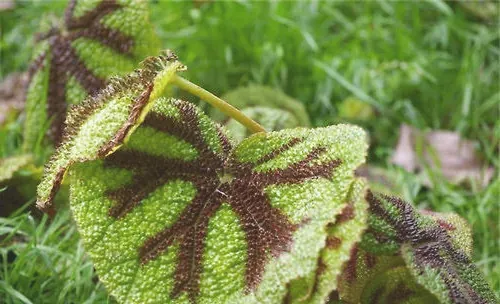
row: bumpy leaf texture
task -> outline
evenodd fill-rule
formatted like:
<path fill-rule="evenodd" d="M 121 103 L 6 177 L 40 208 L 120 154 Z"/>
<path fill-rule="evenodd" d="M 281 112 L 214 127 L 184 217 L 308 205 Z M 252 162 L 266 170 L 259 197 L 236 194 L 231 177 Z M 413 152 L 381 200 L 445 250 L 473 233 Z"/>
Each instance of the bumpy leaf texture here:
<path fill-rule="evenodd" d="M 64 123 L 68 106 L 82 102 L 86 96 L 94 94 L 105 86 L 112 75 L 124 75 L 132 71 L 140 60 L 158 51 L 158 44 L 149 20 L 149 14 L 146 0 L 103 0 L 99 1 L 85 0 L 70 0 L 63 21 L 59 27 L 52 27 L 48 32 L 38 35 L 32 63 L 29 69 L 29 81 L 26 94 L 26 116 L 24 136 L 24 151 L 31 151 L 44 137 L 43 129 L 48 129 L 51 140 L 56 144 L 60 142 Z"/>
<path fill-rule="evenodd" d="M 353 303 L 493 303 L 495 298 L 470 260 L 471 242 L 466 225 L 459 217 L 416 212 L 410 205 L 398 199 L 366 191 L 364 181 L 356 176 L 355 170 L 364 162 L 367 146 L 364 132 L 356 126 L 341 125 L 315 129 L 294 129 L 255 134 L 236 144 L 227 136 L 225 130 L 190 103 L 160 97 L 174 74 L 185 68 L 171 52 L 145 60 L 141 68 L 122 79 L 115 79 L 101 92 L 73 109 L 68 116 L 63 141 L 47 166 L 38 189 L 38 205 L 43 209 L 49 208 L 65 174 L 69 169 L 70 204 L 85 245 L 99 275 L 111 294 L 124 303 L 323 303 L 328 300 Z"/>
<path fill-rule="evenodd" d="M 354 171 L 364 160 L 367 147 L 365 133 L 357 126 L 341 125 L 310 130 L 300 129 L 254 134 L 235 147 L 222 128 L 190 103 L 172 99 L 158 98 L 157 94 L 180 65 L 176 60 L 164 57 L 150 60 L 118 90 L 111 85 L 101 96 L 101 105 L 74 111 L 68 118 L 68 125 L 73 127 L 46 170 L 44 180 L 39 187 L 39 204 L 45 208 L 52 199 L 65 171 L 69 167 L 70 204 L 84 242 L 100 277 L 112 295 L 123 303 L 282 303 L 323 303 L 330 292 L 336 287 L 334 277 L 340 273 L 342 262 L 348 260 L 350 248 L 360 237 L 367 206 L 364 200 L 365 188 L 363 182 L 355 178 Z M 137 89 L 125 89 L 134 83 Z"/>
<path fill-rule="evenodd" d="M 327 237 L 325 242 L 325 246 L 318 257 L 316 269 L 307 276 L 296 279 L 288 285 L 288 293 L 283 303 L 323 303 L 331 297 L 338 297 L 337 292 L 339 285 L 338 277 L 340 276 L 344 265 L 350 258 L 350 253 L 353 247 L 360 239 L 362 234 L 366 227 L 367 215 L 367 205 L 364 199 L 364 182 L 360 181 L 356 181 L 351 188 L 347 200 L 348 204 L 344 208 L 341 213 L 336 216 L 335 222 L 327 224 Z"/>
<path fill-rule="evenodd" d="M 68 115 L 62 141 L 49 162 L 45 167 L 44 175 L 37 189 L 37 206 L 43 210 L 49 211 L 55 195 L 68 168 L 74 163 L 101 158 L 111 153 L 124 143 L 129 133 L 141 123 L 152 104 L 164 90 L 172 76 L 178 71 L 185 69 L 175 55 L 167 51 L 163 56 L 146 58 L 141 64 L 141 68 L 122 78 L 112 78 L 108 86 L 102 90 L 95 96 L 88 97 L 82 104 L 74 106 Z"/>
<path fill-rule="evenodd" d="M 269 131 L 275 131 L 289 128 L 310 126 L 309 118 L 306 109 L 300 101 L 294 99 L 275 89 L 269 87 L 257 85 L 252 85 L 236 89 L 222 96 L 225 101 L 242 110 L 245 115 L 256 121 Z M 233 119 L 228 119 L 221 113 L 213 109 L 210 113 L 212 117 L 219 121 L 223 121 L 234 139 L 239 142 L 250 135 L 249 131 L 243 126 Z"/>
<path fill-rule="evenodd" d="M 339 294 L 341 299 L 349 303 L 497 303 L 494 295 L 482 276 L 471 261 L 472 243 L 469 228 L 463 219 L 453 214 L 441 214 L 429 212 L 418 212 L 409 204 L 395 197 L 369 192 L 366 198 L 369 204 L 369 227 L 358 247 L 353 248 L 351 259 L 346 265 L 340 281 Z"/>

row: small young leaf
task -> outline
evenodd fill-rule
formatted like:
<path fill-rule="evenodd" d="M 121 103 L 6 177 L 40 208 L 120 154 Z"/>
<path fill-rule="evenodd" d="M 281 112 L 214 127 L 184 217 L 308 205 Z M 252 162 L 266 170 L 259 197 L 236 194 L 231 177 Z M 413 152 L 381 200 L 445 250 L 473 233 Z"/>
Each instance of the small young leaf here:
<path fill-rule="evenodd" d="M 369 104 L 353 96 L 350 96 L 338 104 L 338 114 L 339 118 L 346 119 L 350 121 L 366 121 L 374 118 L 374 112 L 373 107 Z"/>
<path fill-rule="evenodd" d="M 158 44 L 148 19 L 147 1 L 119 0 L 103 0 L 99 1 L 83 0 L 71 0 L 66 11 L 61 28 L 52 27 L 47 33 L 39 35 L 33 58 L 33 62 L 29 69 L 29 83 L 26 94 L 26 116 L 24 138 L 24 151 L 32 151 L 43 132 L 43 128 L 47 126 L 52 139 L 56 144 L 60 142 L 68 105 L 80 103 L 87 96 L 95 93 L 105 86 L 111 75 L 123 75 L 132 71 L 138 62 L 151 53 L 156 53 Z"/>
<path fill-rule="evenodd" d="M 292 98 L 277 90 L 264 86 L 252 85 L 247 87 L 239 88 L 224 95 L 222 99 L 234 106 L 242 110 L 244 114 L 256 121 L 269 131 L 275 131 L 289 128 L 310 126 L 310 122 L 305 108 L 302 103 Z M 238 142 L 242 140 L 250 135 L 249 131 L 232 119 L 226 121 L 226 127 Z M 227 119 L 218 111 L 212 110 L 210 113 L 212 117 L 220 121 L 224 121 Z"/>
<path fill-rule="evenodd" d="M 237 108 L 242 109 L 256 107 L 266 107 L 276 109 L 281 109 L 290 113 L 295 117 L 300 126 L 306 127 L 311 125 L 307 112 L 301 102 L 290 97 L 280 91 L 269 87 L 258 85 L 248 85 L 250 86 L 238 88 L 222 96 L 222 98 Z M 220 121 L 224 120 L 224 116 L 220 113 L 214 111 L 210 111 L 210 115 L 215 119 Z"/>
<path fill-rule="evenodd" d="M 299 120 L 290 113 L 285 110 L 267 107 L 249 107 L 242 110 L 244 114 L 254 120 L 261 125 L 268 131 L 274 131 L 297 127 L 300 126 Z M 225 125 L 228 130 L 236 141 L 240 142 L 251 134 L 250 131 L 234 119 L 230 119 Z"/>
<path fill-rule="evenodd" d="M 430 213 L 419 213 L 409 204 L 397 198 L 376 193 L 369 192 L 367 196 L 370 213 L 369 227 L 360 246 L 370 254 L 399 255 L 409 271 L 418 283 L 424 287 L 442 303 L 496 303 L 495 296 L 482 276 L 470 259 L 471 247 L 470 231 L 464 223 L 455 216 Z"/>

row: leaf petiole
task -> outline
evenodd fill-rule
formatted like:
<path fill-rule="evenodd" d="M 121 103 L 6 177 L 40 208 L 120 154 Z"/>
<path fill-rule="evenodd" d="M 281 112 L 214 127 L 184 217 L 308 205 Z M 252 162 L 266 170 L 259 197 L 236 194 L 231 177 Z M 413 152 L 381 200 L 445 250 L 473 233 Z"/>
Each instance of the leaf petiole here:
<path fill-rule="evenodd" d="M 267 131 L 259 124 L 244 114 L 239 110 L 223 100 L 211 93 L 186 79 L 181 77 L 177 75 L 174 75 L 171 82 L 176 85 L 180 88 L 194 95 L 207 102 L 218 109 L 225 114 L 239 122 L 247 128 L 254 133 L 263 132 Z"/>

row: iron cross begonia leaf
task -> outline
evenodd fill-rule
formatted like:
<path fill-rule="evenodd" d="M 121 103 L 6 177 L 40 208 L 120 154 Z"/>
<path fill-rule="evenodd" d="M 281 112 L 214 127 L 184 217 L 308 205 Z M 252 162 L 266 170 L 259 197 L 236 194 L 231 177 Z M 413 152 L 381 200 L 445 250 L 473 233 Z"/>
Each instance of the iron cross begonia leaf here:
<path fill-rule="evenodd" d="M 70 171 L 71 207 L 87 249 L 100 276 L 110 292 L 121 302 L 131 303 L 280 303 L 286 296 L 288 282 L 314 272 L 327 239 L 327 226 L 335 223 L 348 204 L 347 195 L 355 182 L 354 169 L 364 161 L 366 146 L 365 133 L 358 127 L 343 125 L 311 130 L 301 129 L 255 134 L 234 148 L 222 129 L 190 103 L 162 98 L 156 101 L 150 113 L 120 149 L 101 160 L 76 164 Z"/>
<path fill-rule="evenodd" d="M 168 52 L 165 56 L 147 59 L 141 68 L 123 79 L 114 79 L 106 89 L 70 111 L 63 140 L 47 167 L 38 189 L 38 205 L 44 210 L 50 205 L 67 170 L 69 169 L 70 205 L 87 250 L 93 261 L 101 280 L 121 303 L 278 303 L 287 297 L 289 282 L 315 272 L 329 234 L 345 210 L 352 208 L 351 195 L 354 201 L 364 188 L 354 175 L 355 169 L 364 162 L 367 146 L 364 130 L 354 126 L 342 125 L 316 129 L 297 129 L 251 135 L 235 147 L 223 129 L 190 103 L 159 97 L 174 74 L 183 68 L 174 55 Z M 327 293 L 322 286 L 318 304 Z"/>
<path fill-rule="evenodd" d="M 167 51 L 163 56 L 146 58 L 141 64 L 141 68 L 122 78 L 112 78 L 109 84 L 95 96 L 90 97 L 80 105 L 73 106 L 67 117 L 63 138 L 61 143 L 45 168 L 43 177 L 37 189 L 37 206 L 43 210 L 49 210 L 52 202 L 68 167 L 77 162 L 101 158 L 112 152 L 123 144 L 130 132 L 140 124 L 154 101 L 161 95 L 173 75 L 184 68 L 175 55 Z"/>
<path fill-rule="evenodd" d="M 341 125 L 311 130 L 297 129 L 255 134 L 234 147 L 222 128 L 188 102 L 158 98 L 157 89 L 169 81 L 163 74 L 172 74 L 180 68 L 176 60 L 151 60 L 146 62 L 147 66 L 125 80 L 114 82 L 92 102 L 75 109 L 68 118 L 68 134 L 47 168 L 43 182 L 39 187 L 39 204 L 43 207 L 52 200 L 65 171 L 70 167 L 70 204 L 86 247 L 100 276 L 110 292 L 122 303 L 280 303 L 287 295 L 289 282 L 314 272 L 331 228 L 350 204 L 349 195 L 351 188 L 357 198 L 363 187 L 357 184 L 354 171 L 364 160 L 367 147 L 365 133 L 357 126 Z"/>
<path fill-rule="evenodd" d="M 62 137 L 62 132 L 68 106 L 82 102 L 86 96 L 93 94 L 106 85 L 110 77 L 116 75 L 124 75 L 132 71 L 140 60 L 158 51 L 158 45 L 149 18 L 147 2 L 139 0 L 102 0 L 98 1 L 84 0 L 70 0 L 61 26 L 52 28 L 45 33 L 38 36 L 32 63 L 29 69 L 29 78 L 26 96 L 26 115 L 24 137 L 24 151 L 32 151 L 43 135 L 43 129 L 48 127 L 51 140 L 58 145 Z"/>
<path fill-rule="evenodd" d="M 368 303 L 374 303 L 384 293 L 383 299 L 392 298 L 394 303 L 402 303 L 416 296 L 420 296 L 413 286 L 414 281 L 424 288 L 442 303 L 497 303 L 493 293 L 481 274 L 471 260 L 471 243 L 470 230 L 464 221 L 457 216 L 427 212 L 419 212 L 409 204 L 398 198 L 369 191 L 366 197 L 369 204 L 370 215 L 368 228 L 359 247 L 367 253 L 361 254 L 366 261 L 364 271 L 356 271 L 359 258 L 354 257 L 346 266 L 346 271 L 353 278 L 368 276 L 372 277 L 377 270 L 370 270 L 371 259 L 381 259 L 384 255 L 386 260 L 398 260 L 402 262 L 396 265 L 400 270 L 390 267 L 392 273 L 398 277 L 390 280 L 401 280 L 401 287 L 394 286 L 395 294 L 390 291 L 387 284 L 384 292 L 381 286 L 366 288 Z M 427 295 L 422 295 L 424 300 L 416 303 L 429 303 Z M 403 287 L 405 279 L 409 284 Z M 356 291 L 361 295 L 361 287 Z M 374 281 L 364 278 L 360 279 L 366 281 Z M 409 279 L 408 275 L 412 275 L 414 279 Z M 345 289 L 353 290 L 352 286 Z M 386 277 L 392 277 L 387 272 Z M 349 290 L 345 294 L 350 294 Z M 379 303 L 388 303 L 383 301 Z"/>

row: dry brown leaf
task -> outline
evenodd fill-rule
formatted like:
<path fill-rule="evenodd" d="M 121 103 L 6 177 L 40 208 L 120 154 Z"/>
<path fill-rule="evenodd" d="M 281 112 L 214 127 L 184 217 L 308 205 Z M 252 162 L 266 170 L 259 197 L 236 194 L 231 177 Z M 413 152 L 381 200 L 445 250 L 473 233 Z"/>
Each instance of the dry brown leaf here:
<path fill-rule="evenodd" d="M 400 166 L 406 169 L 407 171 L 412 172 L 417 168 L 417 159 L 415 151 L 414 137 L 413 130 L 410 126 L 404 124 L 400 126 L 400 133 L 397 146 L 391 160 L 391 162 Z"/>
<path fill-rule="evenodd" d="M 423 132 L 404 124 L 400 128 L 400 137 L 394 153 L 391 159 L 391 162 L 402 167 L 411 172 L 420 171 L 427 166 L 442 174 L 444 178 L 450 182 L 458 184 L 467 181 L 472 182 L 479 186 L 484 187 L 490 182 L 495 170 L 491 167 L 486 168 L 485 164 L 478 155 L 475 142 L 461 138 L 459 134 L 455 132 L 440 130 Z M 431 182 L 428 178 L 425 183 L 428 186 L 433 187 Z M 417 146 L 421 146 L 419 150 L 423 151 L 420 156 L 417 152 Z"/>

